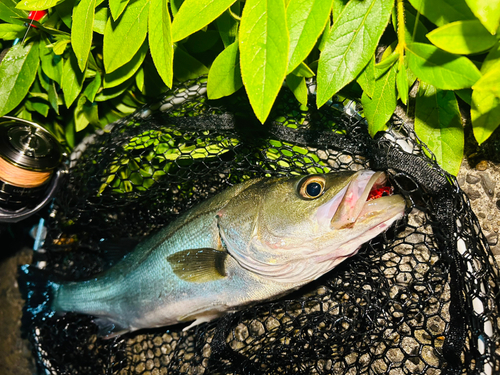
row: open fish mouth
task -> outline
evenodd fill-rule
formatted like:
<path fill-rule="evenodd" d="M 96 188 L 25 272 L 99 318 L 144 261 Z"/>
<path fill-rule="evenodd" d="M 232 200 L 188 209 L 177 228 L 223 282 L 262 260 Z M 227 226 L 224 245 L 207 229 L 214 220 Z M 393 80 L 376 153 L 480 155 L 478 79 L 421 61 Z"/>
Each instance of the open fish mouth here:
<path fill-rule="evenodd" d="M 349 184 L 331 200 L 319 208 L 318 213 L 319 220 L 325 223 L 328 220 L 331 229 L 345 229 L 354 227 L 356 223 L 379 217 L 377 222 L 388 220 L 396 216 L 402 215 L 404 208 L 404 199 L 399 195 L 393 195 L 394 189 L 388 183 L 387 175 L 383 172 L 376 172 L 364 170 L 356 173 Z"/>

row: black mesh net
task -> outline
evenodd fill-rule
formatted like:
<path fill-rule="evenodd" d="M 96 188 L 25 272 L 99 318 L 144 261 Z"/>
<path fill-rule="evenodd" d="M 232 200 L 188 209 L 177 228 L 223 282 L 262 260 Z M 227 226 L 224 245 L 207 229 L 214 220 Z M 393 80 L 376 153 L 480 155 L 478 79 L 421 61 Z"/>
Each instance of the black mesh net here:
<path fill-rule="evenodd" d="M 178 326 L 135 332 L 109 340 L 99 338 L 91 317 L 72 313 L 49 318 L 34 315 L 26 326 L 41 374 L 449 374 L 498 374 L 500 370 L 498 270 L 467 199 L 454 178 L 443 172 L 429 156 L 428 150 L 402 122 L 395 118 L 390 130 L 375 139 L 369 138 L 364 120 L 352 110 L 352 103 L 333 101 L 321 108 L 301 108 L 288 92 L 281 93 L 266 125 L 258 124 L 244 95 L 208 102 L 204 83 L 197 81 L 178 86 L 159 104 L 147 107 L 83 143 L 74 154 L 72 164 L 49 217 L 45 251 L 36 253 L 35 262 L 52 274 L 68 280 L 82 280 L 110 266 L 100 247 L 101 239 L 145 236 L 173 220 L 178 214 L 231 185 L 252 177 L 317 173 L 368 168 L 387 171 L 396 190 L 411 202 L 404 220 L 363 246 L 359 253 L 323 277 L 288 296 L 245 309 L 187 331 Z"/>

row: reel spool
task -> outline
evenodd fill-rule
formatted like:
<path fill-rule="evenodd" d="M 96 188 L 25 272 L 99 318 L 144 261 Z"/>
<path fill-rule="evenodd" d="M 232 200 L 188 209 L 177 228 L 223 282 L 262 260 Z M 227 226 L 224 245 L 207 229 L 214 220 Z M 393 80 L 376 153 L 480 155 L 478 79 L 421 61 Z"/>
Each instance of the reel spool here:
<path fill-rule="evenodd" d="M 39 210 L 48 202 L 55 192 L 61 173 L 60 166 L 62 158 L 61 149 L 57 141 L 49 132 L 39 125 L 33 122 L 8 116 L 0 117 L 0 222 L 17 222 L 33 214 Z"/>

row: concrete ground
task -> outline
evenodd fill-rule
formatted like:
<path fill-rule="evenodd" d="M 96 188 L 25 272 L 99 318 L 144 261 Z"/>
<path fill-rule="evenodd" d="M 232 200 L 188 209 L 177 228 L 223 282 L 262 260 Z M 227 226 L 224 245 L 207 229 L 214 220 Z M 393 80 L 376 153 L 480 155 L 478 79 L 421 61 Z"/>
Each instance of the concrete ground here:
<path fill-rule="evenodd" d="M 19 292 L 17 281 L 17 269 L 19 265 L 25 264 L 31 262 L 31 251 L 27 248 L 17 252 L 13 255 L 2 261 L 0 265 L 0 374 L 5 375 L 26 375 L 35 373 L 35 366 L 28 340 L 21 338 L 21 322 L 22 308 L 24 302 Z"/>

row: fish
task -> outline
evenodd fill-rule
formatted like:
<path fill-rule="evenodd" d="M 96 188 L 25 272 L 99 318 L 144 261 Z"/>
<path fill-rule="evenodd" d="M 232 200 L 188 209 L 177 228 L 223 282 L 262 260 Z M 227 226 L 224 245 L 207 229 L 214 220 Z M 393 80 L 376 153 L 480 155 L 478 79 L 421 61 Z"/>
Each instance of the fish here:
<path fill-rule="evenodd" d="M 346 259 L 356 254 L 362 245 L 386 230 L 405 214 L 406 202 L 402 195 L 393 193 L 385 173 L 367 170 L 290 177 L 254 178 L 233 186 L 192 208 L 168 225 L 138 244 L 135 249 L 107 270 L 87 280 L 63 282 L 47 281 L 46 286 L 47 305 L 52 313 L 76 312 L 93 316 L 102 337 L 109 338 L 138 330 L 186 323 L 185 330 L 258 302 L 279 298 L 326 274 Z M 25 267 L 24 272 L 29 273 L 31 268 Z"/>

